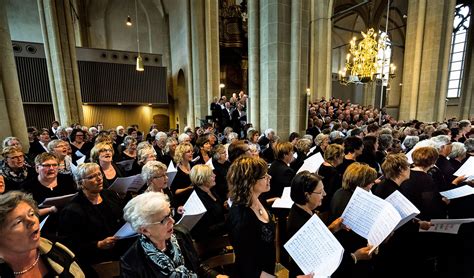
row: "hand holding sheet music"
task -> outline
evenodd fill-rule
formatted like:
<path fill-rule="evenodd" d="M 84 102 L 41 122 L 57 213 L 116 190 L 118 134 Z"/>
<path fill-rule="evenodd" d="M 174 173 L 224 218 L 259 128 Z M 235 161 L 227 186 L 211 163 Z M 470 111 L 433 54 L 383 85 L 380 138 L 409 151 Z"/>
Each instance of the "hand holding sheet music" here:
<path fill-rule="evenodd" d="M 117 178 L 113 183 L 108 189 L 116 192 L 120 194 L 125 194 L 130 191 L 131 192 L 137 192 L 144 184 L 144 182 L 140 174 L 138 174 L 133 176 L 121 178 Z"/>
<path fill-rule="evenodd" d="M 136 236 L 137 235 L 138 235 L 133 229 L 130 223 L 126 222 L 114 235 L 117 239 L 122 239 Z"/>
<path fill-rule="evenodd" d="M 177 223 L 183 225 L 189 229 L 187 230 L 192 230 L 192 229 L 201 218 L 207 210 L 206 209 L 196 192 L 197 191 L 193 191 L 189 198 L 186 202 L 184 206 L 184 213 L 182 217 Z"/>
<path fill-rule="evenodd" d="M 386 201 L 358 187 L 357 187 L 345 209 L 341 217 L 344 219 L 343 223 L 354 231 L 354 232 L 367 239 L 369 244 L 372 246 L 371 252 L 385 240 L 385 239 L 393 230 L 402 218 L 392 205 Z"/>
<path fill-rule="evenodd" d="M 324 161 L 323 157 L 322 157 L 321 153 L 318 152 L 318 153 L 306 159 L 305 159 L 303 164 L 297 172 L 298 173 L 306 170 L 312 173 L 316 173 L 319 168 Z"/>
<path fill-rule="evenodd" d="M 272 206 L 274 208 L 280 208 L 291 209 L 292 206 L 294 202 L 292 200 L 290 195 L 291 193 L 291 187 L 284 187 L 283 192 L 281 198 L 277 198 L 274 202 Z"/>
<path fill-rule="evenodd" d="M 55 206 L 59 208 L 63 207 L 71 201 L 78 193 L 75 193 L 71 194 L 60 196 L 55 197 L 47 198 L 40 204 L 37 206 L 41 208 Z"/>
<path fill-rule="evenodd" d="M 421 212 L 402 194 L 398 191 L 394 191 L 391 195 L 386 198 L 385 201 L 389 202 L 398 212 L 402 218 L 395 228 L 396 229 L 397 229 L 412 219 Z"/>
<path fill-rule="evenodd" d="M 453 199 L 463 197 L 469 195 L 474 194 L 474 188 L 468 185 L 463 185 L 465 186 L 459 187 L 454 189 L 441 192 L 440 193 L 442 196 L 447 198 L 448 199 Z"/>
<path fill-rule="evenodd" d="M 467 161 L 465 161 L 463 165 L 454 173 L 454 176 L 463 176 L 463 175 L 467 177 L 467 180 L 473 180 L 474 178 L 474 157 L 470 156 Z"/>
<path fill-rule="evenodd" d="M 429 232 L 442 233 L 457 234 L 461 225 L 465 223 L 469 223 L 474 222 L 474 218 L 469 218 L 465 219 L 431 219 L 431 221 L 430 221 L 432 225 L 428 230 L 423 230 L 421 229 L 418 231 L 423 232 Z"/>
<path fill-rule="evenodd" d="M 170 187 L 177 173 L 177 169 L 174 165 L 173 161 L 170 161 L 170 162 L 167 169 L 167 173 L 168 179 L 167 186 Z"/>
<path fill-rule="evenodd" d="M 304 274 L 314 273 L 314 277 L 329 277 L 338 267 L 342 259 L 344 249 L 338 241 L 321 220 L 314 214 L 284 246 L 292 258 L 300 268 Z"/>

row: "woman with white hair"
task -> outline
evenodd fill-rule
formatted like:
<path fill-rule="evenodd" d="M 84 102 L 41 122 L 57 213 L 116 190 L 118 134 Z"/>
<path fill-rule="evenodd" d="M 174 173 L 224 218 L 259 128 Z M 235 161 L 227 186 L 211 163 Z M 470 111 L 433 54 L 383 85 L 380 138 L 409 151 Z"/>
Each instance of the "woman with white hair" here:
<path fill-rule="evenodd" d="M 452 144 L 452 148 L 451 152 L 448 157 L 449 157 L 449 163 L 450 163 L 452 167 L 454 172 L 458 170 L 461 166 L 463 162 L 466 157 L 466 148 L 463 143 L 457 142 L 453 142 Z"/>
<path fill-rule="evenodd" d="M 405 153 L 408 153 L 419 141 L 419 137 L 417 136 L 413 136 L 407 135 L 409 136 L 406 136 L 402 143 L 402 145 L 405 151 Z"/>
<path fill-rule="evenodd" d="M 162 163 L 158 161 L 149 161 L 142 167 L 141 174 L 142 180 L 145 181 L 147 187 L 145 191 L 158 192 L 163 193 L 167 195 L 170 200 L 172 200 L 172 196 L 171 192 L 167 186 L 168 178 L 167 173 L 167 167 Z"/>
<path fill-rule="evenodd" d="M 157 192 L 146 192 L 132 199 L 124 208 L 124 219 L 131 224 L 132 228 L 140 235 L 138 239 L 121 258 L 121 276 L 125 278 L 130 277 L 156 277 L 160 278 L 171 277 L 180 277 L 197 278 L 198 274 L 186 266 L 184 258 L 187 250 L 180 247 L 177 239 L 173 232 L 173 225 L 175 222 L 173 219 L 174 211 L 170 206 L 168 199 L 165 194 Z M 207 277 L 210 273 L 199 273 L 199 277 Z M 228 276 L 217 275 L 217 277 L 226 277 Z"/>

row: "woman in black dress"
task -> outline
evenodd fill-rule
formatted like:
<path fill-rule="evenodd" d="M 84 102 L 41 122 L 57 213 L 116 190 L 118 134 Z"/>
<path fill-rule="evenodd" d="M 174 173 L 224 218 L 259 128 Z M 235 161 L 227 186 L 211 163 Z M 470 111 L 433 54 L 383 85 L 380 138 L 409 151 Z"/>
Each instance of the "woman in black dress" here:
<path fill-rule="evenodd" d="M 342 178 L 339 172 L 336 167 L 342 163 L 344 156 L 344 149 L 341 145 L 337 144 L 330 144 L 326 149 L 324 156 L 324 162 L 320 167 L 318 171 L 318 175 L 322 177 L 325 190 L 327 196 L 323 199 L 322 204 L 319 209 L 320 213 L 320 216 L 324 223 L 329 224 L 330 212 L 330 203 L 333 197 L 335 192 L 341 187 L 342 183 Z"/>
<path fill-rule="evenodd" d="M 74 174 L 74 178 L 81 189 L 78 194 L 60 213 L 58 233 L 64 243 L 67 244 L 76 255 L 87 277 L 95 277 L 95 274 L 90 265 L 113 260 L 119 260 L 120 256 L 124 253 L 133 242 L 133 240 L 123 239 L 119 241 L 114 235 L 124 224 L 122 209 L 124 205 L 122 201 L 115 192 L 107 190 L 103 190 L 103 175 L 98 164 L 92 163 L 84 163 L 79 166 Z"/>
<path fill-rule="evenodd" d="M 190 178 L 195 191 L 205 207 L 207 211 L 193 228 L 191 232 L 192 237 L 197 241 L 205 241 L 224 235 L 226 232 L 224 225 L 224 211 L 223 202 L 219 197 L 214 189 L 216 184 L 215 178 L 216 177 L 209 165 L 198 164 L 193 167 L 190 174 Z"/>
<path fill-rule="evenodd" d="M 265 275 L 274 275 L 275 265 L 275 225 L 269 212 L 262 204 L 259 199 L 260 194 L 270 190 L 270 182 L 271 176 L 267 174 L 268 167 L 266 162 L 259 158 L 241 156 L 234 161 L 229 169 L 227 179 L 229 184 L 230 196 L 232 203 L 226 225 L 228 229 L 235 252 L 236 259 L 235 261 L 236 277 L 244 278 L 250 278 L 265 277 Z"/>
<path fill-rule="evenodd" d="M 100 170 L 103 176 L 103 184 L 106 189 L 110 187 L 118 177 L 123 177 L 124 175 L 120 169 L 113 161 L 114 152 L 113 147 L 111 144 L 104 142 L 100 142 L 93 147 L 91 151 L 91 162 L 97 163 L 100 167 Z"/>
<path fill-rule="evenodd" d="M 193 146 L 189 143 L 182 143 L 176 148 L 174 160 L 177 166 L 177 172 L 175 177 L 170 187 L 172 192 L 175 197 L 175 203 L 178 207 L 184 205 L 187 200 L 192 192 L 193 188 L 189 175 L 192 167 L 193 151 Z"/>
<path fill-rule="evenodd" d="M 294 202 L 290 211 L 288 219 L 288 238 L 290 238 L 312 217 L 316 208 L 321 205 L 326 195 L 325 189 L 320 177 L 308 171 L 302 171 L 296 175 L 291 184 L 291 197 Z M 341 265 L 341 267 L 346 267 L 352 265 L 359 260 L 366 260 L 371 258 L 370 252 L 370 247 L 362 247 L 352 253 L 345 251 Z M 297 275 L 302 275 L 303 273 L 293 260 L 290 260 L 289 269 L 289 277 L 297 277 Z M 338 231 L 342 228 L 342 218 L 338 218 L 328 226 L 329 230 L 334 233 Z"/>
<path fill-rule="evenodd" d="M 336 191 L 331 202 L 331 215 L 333 219 L 340 217 L 350 200 L 355 189 L 359 187 L 367 191 L 370 191 L 377 177 L 376 171 L 368 165 L 355 162 L 350 164 L 344 173 L 342 183 L 342 187 Z M 340 266 L 336 272 L 331 277 L 341 278 L 352 277 L 356 278 L 370 277 L 372 271 L 373 263 L 368 261 L 363 261 L 354 265 L 344 266 Z M 364 238 L 352 231 L 343 230 L 337 232 L 335 235 L 343 247 L 350 252 L 367 246 L 367 239 Z"/>

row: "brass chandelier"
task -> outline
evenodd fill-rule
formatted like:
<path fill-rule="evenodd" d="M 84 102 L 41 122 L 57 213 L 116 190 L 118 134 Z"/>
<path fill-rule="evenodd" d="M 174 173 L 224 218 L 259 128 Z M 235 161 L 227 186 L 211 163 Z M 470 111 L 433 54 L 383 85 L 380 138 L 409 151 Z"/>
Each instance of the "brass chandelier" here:
<path fill-rule="evenodd" d="M 357 45 L 355 36 L 350 42 L 349 52 L 346 57 L 345 68 L 341 71 L 339 71 L 339 78 L 342 83 L 366 83 L 374 80 L 380 67 L 378 55 L 379 51 L 385 49 L 387 36 L 382 37 L 377 40 L 377 34 L 372 27 L 367 33 L 361 32 L 363 38 Z"/>

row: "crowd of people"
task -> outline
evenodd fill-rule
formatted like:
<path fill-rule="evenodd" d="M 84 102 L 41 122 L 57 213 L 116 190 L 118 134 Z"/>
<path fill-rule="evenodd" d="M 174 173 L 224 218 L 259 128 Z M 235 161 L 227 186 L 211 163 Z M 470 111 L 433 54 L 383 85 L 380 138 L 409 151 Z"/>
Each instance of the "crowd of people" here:
<path fill-rule="evenodd" d="M 318 215 L 345 249 L 342 262 L 332 277 L 397 277 L 401 276 L 438 277 L 472 277 L 474 273 L 474 224 L 463 224 L 457 235 L 425 232 L 431 225 L 431 219 L 472 218 L 474 213 L 473 195 L 451 200 L 442 197 L 439 192 L 472 183 L 463 176 L 457 177 L 453 175 L 474 152 L 474 133 L 469 120 L 451 120 L 445 123 L 404 122 L 395 120 L 384 112 L 337 99 L 321 100 L 309 104 L 309 126 L 305 134 L 276 135 L 273 128 L 260 132 L 247 123 L 245 116 L 246 94 L 236 95 L 228 102 L 222 98 L 213 103 L 213 120 L 197 128 L 186 127 L 180 135 L 177 130 L 160 131 L 153 124 L 147 132 L 141 132 L 137 126 L 119 127 L 107 130 L 100 124 L 90 128 L 76 124 L 70 127 L 62 127 L 55 120 L 50 128 L 27 128 L 30 147 L 28 153 L 18 138 L 8 137 L 3 140 L 0 168 L 0 277 L 46 277 L 95 277 L 94 265 L 109 261 L 120 261 L 122 277 L 273 277 L 277 261 L 288 269 L 291 277 L 307 277 L 285 251 L 283 245 L 314 215 Z M 418 208 L 420 214 L 397 230 L 371 254 L 367 240 L 344 226 L 341 216 L 357 186 L 384 199 L 397 190 Z M 235 265 L 229 269 L 212 270 L 202 263 L 186 238 L 190 237 L 196 242 L 208 242 L 228 234 L 235 254 Z M 190 232 L 175 223 L 184 213 L 184 205 L 194 191 L 207 210 Z M 136 192 L 118 193 L 110 189 L 116 178 L 140 175 L 144 185 Z M 271 204 L 282 195 L 284 187 L 290 187 L 293 206 L 289 209 L 274 209 Z M 318 153 L 324 158 L 323 164 L 312 172 L 303 171 L 296 174 L 306 159 Z M 121 239 L 114 235 L 127 221 L 139 237 Z M 46 198 L 71 195 L 71 199 L 63 204 L 53 206 L 41 205 Z M 168 167 L 176 168 L 176 174 L 171 183 L 167 174 Z M 409 151 L 414 162 L 410 165 L 406 155 Z M 223 116 L 224 109 L 230 118 Z"/>

